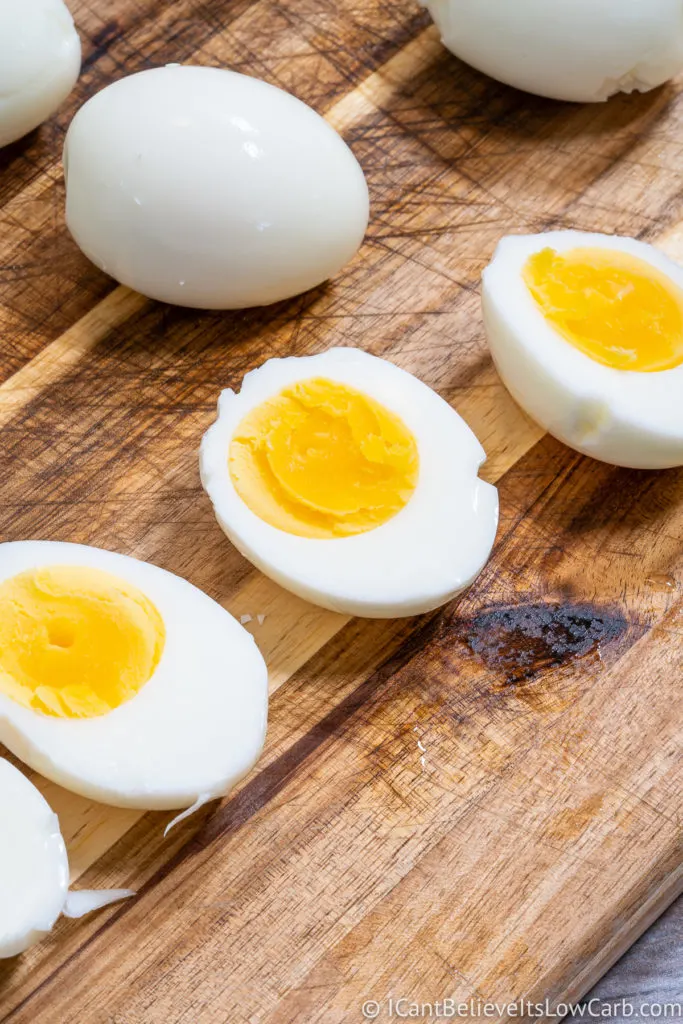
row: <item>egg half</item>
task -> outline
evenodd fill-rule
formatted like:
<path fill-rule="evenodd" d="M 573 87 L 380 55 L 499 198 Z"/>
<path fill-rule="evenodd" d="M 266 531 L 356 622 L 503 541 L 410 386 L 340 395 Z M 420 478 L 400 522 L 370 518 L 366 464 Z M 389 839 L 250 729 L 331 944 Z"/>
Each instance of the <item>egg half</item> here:
<path fill-rule="evenodd" d="M 486 453 L 463 419 L 422 381 L 388 362 L 357 349 L 338 348 L 319 355 L 270 360 L 244 378 L 239 394 L 227 389 L 220 396 L 217 420 L 203 438 L 200 455 L 201 478 L 222 528 L 242 554 L 278 583 L 310 601 L 341 613 L 378 617 L 413 615 L 442 605 L 472 582 L 488 558 L 496 532 L 498 508 L 497 490 L 477 477 Z"/>
<path fill-rule="evenodd" d="M 59 916 L 77 917 L 132 895 L 130 890 L 68 892 L 69 872 L 67 853 L 56 816 L 35 786 L 7 761 L 0 758 L 0 817 L 3 839 L 0 845 L 0 959 L 18 955 L 43 938 L 51 931 Z"/>
<path fill-rule="evenodd" d="M 81 62 L 81 45 L 71 15 L 62 0 L 0 0 L 0 147 L 15 141 L 34 129 L 54 113 L 70 93 L 78 78 Z"/>
<path fill-rule="evenodd" d="M 554 436 L 586 455 L 624 467 L 655 469 L 683 465 L 683 269 L 652 246 L 634 239 L 572 231 L 503 238 L 483 276 L 482 298 L 485 330 L 498 372 L 515 399 L 529 415 Z"/>
<path fill-rule="evenodd" d="M 555 99 L 583 102 L 603 101 L 617 92 L 647 91 L 669 80 L 683 68 L 683 22 L 679 0 L 554 0 L 423 0 L 441 31 L 444 44 L 461 59 L 490 76 L 515 87 Z"/>
<path fill-rule="evenodd" d="M 222 607 L 187 582 L 159 568 L 119 554 L 74 544 L 27 541 L 0 545 L 0 741 L 26 764 L 63 786 L 92 799 L 115 805 L 151 809 L 185 808 L 225 794 L 250 770 L 263 747 L 267 713 L 267 670 L 252 637 Z"/>
<path fill-rule="evenodd" d="M 0 816 L 2 821 L 3 841 L 0 845 L 0 957 L 9 957 L 19 954 L 49 933 L 64 908 L 69 881 L 68 858 L 56 816 L 36 788 L 6 760 L 0 759 Z"/>
<path fill-rule="evenodd" d="M 336 274 L 358 250 L 367 226 L 369 209 L 368 190 L 362 170 L 345 142 L 317 113 L 291 95 L 260 80 L 218 68 L 176 65 L 145 71 L 117 81 L 94 96 L 78 112 L 69 129 L 64 150 L 67 225 L 79 246 L 94 263 L 119 281 L 151 298 L 192 307 L 227 309 L 274 303 L 310 289 Z"/>

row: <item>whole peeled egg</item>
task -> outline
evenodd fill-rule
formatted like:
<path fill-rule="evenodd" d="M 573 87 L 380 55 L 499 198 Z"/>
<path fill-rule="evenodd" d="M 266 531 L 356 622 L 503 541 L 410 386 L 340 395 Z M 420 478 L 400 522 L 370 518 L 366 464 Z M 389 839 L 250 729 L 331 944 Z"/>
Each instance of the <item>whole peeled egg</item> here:
<path fill-rule="evenodd" d="M 482 300 L 486 336 L 500 376 L 521 407 L 552 435 L 582 453 L 626 468 L 657 469 L 683 465 L 683 268 L 653 246 L 631 238 L 567 230 L 503 238 L 483 276 Z"/>
<path fill-rule="evenodd" d="M 60 916 L 77 917 L 132 895 L 130 890 L 114 890 L 69 892 L 69 867 L 66 849 L 57 817 L 36 787 L 7 760 L 0 758 L 0 816 L 3 838 L 0 848 L 0 959 L 17 956 L 47 935 Z"/>
<path fill-rule="evenodd" d="M 62 0 L 0 0 L 0 146 L 5 146 L 23 137 L 53 114 L 70 93 L 78 77 L 81 63 L 81 45 L 71 15 Z"/>
<path fill-rule="evenodd" d="M 674 77 L 683 67 L 683 21 L 679 0 L 504 0 L 423 0 L 441 31 L 444 44 L 459 58 L 494 78 L 525 91 L 560 100 L 583 102 L 603 101 L 618 92 L 647 91 Z"/>
<path fill-rule="evenodd" d="M 192 808 L 227 793 L 255 764 L 264 743 L 267 714 L 267 667 L 250 634 L 220 605 L 186 581 L 158 567 L 126 556 L 82 545 L 57 542 L 26 541 L 0 544 L 0 741 L 27 765 L 56 783 L 89 798 L 114 805 L 158 810 Z"/>
<path fill-rule="evenodd" d="M 338 612 L 374 617 L 415 615 L 443 605 L 471 583 L 487 561 L 495 538 L 498 516 L 498 491 L 477 475 L 486 453 L 470 428 L 448 403 L 409 372 L 357 348 L 334 348 L 317 355 L 270 360 L 246 375 L 238 393 L 227 390 L 220 395 L 217 420 L 203 438 L 200 454 L 201 477 L 219 523 L 236 547 L 267 575 L 302 598 Z"/>
<path fill-rule="evenodd" d="M 64 153 L 67 225 L 79 246 L 96 265 L 124 284 L 149 297 L 195 308 L 229 309 L 274 303 L 314 287 L 336 274 L 356 254 L 368 225 L 369 192 L 360 165 L 344 141 L 316 112 L 290 94 L 257 79 L 218 68 L 174 65 L 145 71 L 117 81 L 94 96 L 79 110 L 68 131 Z"/>

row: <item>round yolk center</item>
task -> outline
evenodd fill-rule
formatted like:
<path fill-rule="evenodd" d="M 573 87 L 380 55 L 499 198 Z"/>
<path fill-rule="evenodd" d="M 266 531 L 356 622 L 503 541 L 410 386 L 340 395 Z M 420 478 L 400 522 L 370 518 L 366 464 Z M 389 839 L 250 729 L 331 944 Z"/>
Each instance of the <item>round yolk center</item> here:
<path fill-rule="evenodd" d="M 105 572 L 87 567 L 54 566 L 24 572 L 0 584 L 0 691 L 24 706 L 54 716 L 66 718 L 86 718 L 105 714 L 133 697 L 151 677 L 161 657 L 165 642 L 165 626 L 155 606 L 134 586 Z"/>
<path fill-rule="evenodd" d="M 597 362 L 616 369 L 649 372 L 671 369 L 683 363 L 683 292 L 663 273 L 648 263 L 627 253 L 604 249 L 579 248 L 560 253 L 547 248 L 528 258 L 523 270 L 524 280 L 546 320 L 568 341 Z"/>
<path fill-rule="evenodd" d="M 319 378 L 297 382 L 251 411 L 239 425 L 230 445 L 229 464 L 232 481 L 240 497 L 255 514 L 279 530 L 309 538 L 328 539 L 367 532 L 388 521 L 407 504 L 417 484 L 419 461 L 416 441 L 401 419 L 370 397 L 346 385 Z"/>

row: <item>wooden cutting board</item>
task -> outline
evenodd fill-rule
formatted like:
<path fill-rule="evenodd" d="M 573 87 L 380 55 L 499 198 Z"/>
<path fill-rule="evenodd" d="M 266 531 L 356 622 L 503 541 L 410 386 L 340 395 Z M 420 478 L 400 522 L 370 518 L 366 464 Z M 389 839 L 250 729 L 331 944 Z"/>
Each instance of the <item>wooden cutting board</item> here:
<path fill-rule="evenodd" d="M 107 809 L 38 781 L 60 816 L 78 887 L 134 887 L 139 897 L 79 923 L 61 922 L 50 939 L 0 970 L 0 1017 L 15 1024 L 211 1024 L 361 1021 L 363 1001 L 376 1000 L 386 1020 L 390 1000 L 564 1001 L 578 998 L 683 888 L 681 806 L 683 791 L 681 684 L 683 472 L 628 472 L 582 458 L 546 436 L 514 406 L 491 367 L 482 332 L 478 292 L 479 275 L 501 234 L 567 227 L 632 234 L 683 258 L 681 191 L 683 97 L 678 86 L 585 108 L 535 99 L 489 81 L 444 52 L 425 14 L 410 0 L 71 0 L 85 47 L 84 77 L 59 118 L 0 154 L 0 522 L 2 539 L 45 538 L 91 543 L 148 559 L 189 579 L 250 623 L 270 665 L 272 696 L 269 736 L 263 760 L 238 791 L 163 837 L 170 815 Z M 336 344 L 359 345 L 417 374 L 459 409 L 490 454 L 484 476 L 500 486 L 501 524 L 495 555 L 473 588 L 455 604 L 419 620 L 353 621 L 293 599 L 246 564 L 220 532 L 198 480 L 197 449 L 220 392 L 269 356 L 318 352 Z M 226 65 L 283 86 L 324 113 L 352 145 L 369 178 L 374 212 L 367 240 L 353 264 L 327 287 L 275 307 L 232 314 L 204 314 L 157 305 L 115 285 L 80 255 L 64 229 L 60 149 L 71 115 L 89 95 L 125 73 L 175 60 Z"/>

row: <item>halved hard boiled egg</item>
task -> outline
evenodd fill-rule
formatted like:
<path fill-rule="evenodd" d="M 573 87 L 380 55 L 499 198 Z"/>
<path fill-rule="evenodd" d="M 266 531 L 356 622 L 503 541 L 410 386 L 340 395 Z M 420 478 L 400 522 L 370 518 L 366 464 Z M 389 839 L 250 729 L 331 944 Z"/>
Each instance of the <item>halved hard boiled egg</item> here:
<path fill-rule="evenodd" d="M 4 146 L 26 135 L 53 114 L 70 93 L 78 77 L 81 64 L 81 45 L 73 20 L 63 0 L 0 0 L 0 146 Z"/>
<path fill-rule="evenodd" d="M 273 580 L 308 600 L 341 613 L 381 617 L 417 614 L 442 605 L 473 581 L 487 560 L 495 537 L 498 511 L 497 490 L 477 477 L 486 453 L 464 420 L 442 399 L 412 375 L 358 349 L 338 348 L 319 355 L 270 360 L 244 378 L 239 394 L 227 389 L 220 397 L 217 420 L 202 440 L 200 458 L 201 478 L 222 528 L 240 551 Z"/>
<path fill-rule="evenodd" d="M 0 846 L 0 959 L 17 956 L 48 934 L 61 914 L 70 917 L 77 917 L 132 895 L 130 890 L 68 892 L 69 870 L 67 854 L 57 818 L 41 794 L 27 778 L 6 760 L 0 758 L 0 819 L 2 823 L 2 842 Z"/>
<path fill-rule="evenodd" d="M 503 238 L 483 276 L 482 302 L 487 339 L 501 378 L 522 408 L 552 435 L 586 455 L 625 467 L 652 469 L 683 465 L 683 269 L 650 245 L 629 238 L 571 231 L 563 231 Z"/>
<path fill-rule="evenodd" d="M 49 933 L 64 908 L 69 882 L 68 858 L 57 818 L 37 789 L 15 768 L 6 760 L 0 758 L 0 814 L 2 818 L 3 841 L 0 845 L 0 957 L 9 957 L 19 954 Z"/>
<path fill-rule="evenodd" d="M 222 607 L 187 582 L 159 568 L 119 554 L 75 544 L 27 541 L 0 545 L 0 740 L 20 759 L 55 782 L 90 798 L 115 805 L 151 809 L 185 808 L 225 794 L 250 770 L 263 747 L 267 713 L 267 670 L 252 637 Z"/>

